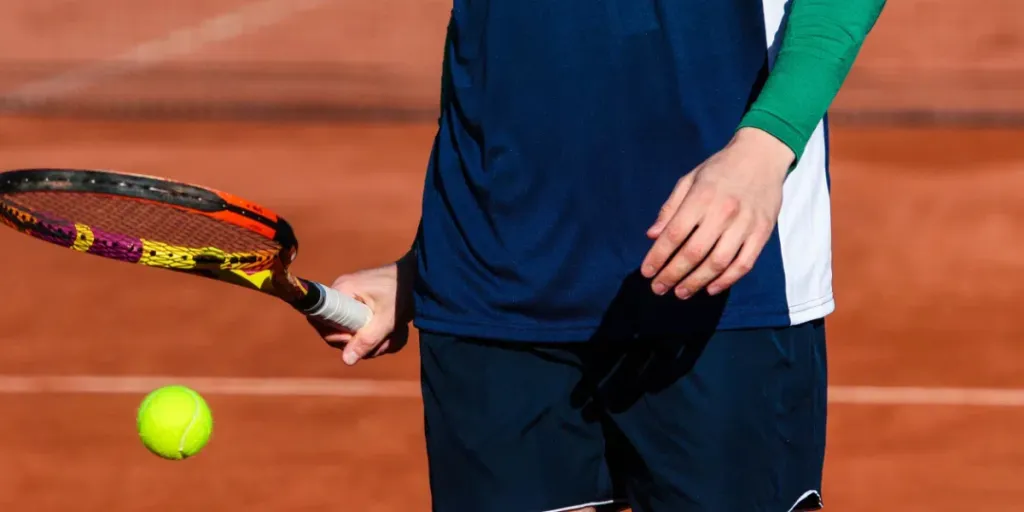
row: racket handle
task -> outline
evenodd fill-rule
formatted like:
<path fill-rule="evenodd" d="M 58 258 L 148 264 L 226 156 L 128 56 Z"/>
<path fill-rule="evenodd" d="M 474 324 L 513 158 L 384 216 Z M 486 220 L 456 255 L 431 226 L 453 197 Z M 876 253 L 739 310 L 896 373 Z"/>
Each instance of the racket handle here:
<path fill-rule="evenodd" d="M 368 306 L 361 302 L 334 289 L 312 281 L 306 281 L 310 286 L 310 295 L 319 295 L 319 300 L 310 308 L 304 312 L 307 316 L 328 324 L 334 325 L 350 331 L 355 331 L 366 325 L 372 316 L 372 312 Z"/>

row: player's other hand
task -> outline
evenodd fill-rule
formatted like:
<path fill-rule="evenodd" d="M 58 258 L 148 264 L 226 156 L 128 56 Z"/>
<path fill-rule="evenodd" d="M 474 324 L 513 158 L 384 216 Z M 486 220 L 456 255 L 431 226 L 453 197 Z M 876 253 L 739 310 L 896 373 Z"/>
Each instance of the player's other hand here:
<path fill-rule="evenodd" d="M 652 280 L 651 287 L 658 296 L 671 292 L 681 299 L 687 299 L 703 289 L 712 295 L 722 292 L 749 272 L 774 229 L 781 207 L 783 186 L 787 172 L 795 157 L 789 148 L 770 134 L 755 128 L 740 129 L 727 146 L 678 181 L 646 235 L 655 242 L 641 264 L 641 273 Z"/>
<path fill-rule="evenodd" d="M 356 332 L 340 330 L 311 319 L 310 323 L 327 343 L 343 352 L 342 359 L 348 365 L 353 365 L 361 360 L 399 351 L 407 344 L 409 332 L 409 325 L 412 319 L 412 286 L 416 263 L 411 256 L 407 256 L 395 263 L 340 276 L 332 283 L 332 288 L 364 302 L 372 310 L 372 318 L 368 324 Z"/>

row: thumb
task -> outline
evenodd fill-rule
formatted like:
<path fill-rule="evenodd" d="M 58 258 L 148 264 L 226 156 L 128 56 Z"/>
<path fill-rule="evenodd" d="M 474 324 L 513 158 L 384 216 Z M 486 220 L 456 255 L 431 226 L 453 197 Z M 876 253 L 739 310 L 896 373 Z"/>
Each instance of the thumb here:
<path fill-rule="evenodd" d="M 689 190 L 693 184 L 695 172 L 691 172 L 678 180 L 670 195 L 660 209 L 656 221 L 647 231 L 647 236 L 652 239 L 657 239 L 668 223 L 672 219 Z"/>
<path fill-rule="evenodd" d="M 354 334 L 352 338 L 346 345 L 343 352 L 342 358 L 345 364 L 352 366 L 374 351 L 386 338 L 389 334 L 389 330 L 377 322 L 371 321 L 369 324 Z"/>

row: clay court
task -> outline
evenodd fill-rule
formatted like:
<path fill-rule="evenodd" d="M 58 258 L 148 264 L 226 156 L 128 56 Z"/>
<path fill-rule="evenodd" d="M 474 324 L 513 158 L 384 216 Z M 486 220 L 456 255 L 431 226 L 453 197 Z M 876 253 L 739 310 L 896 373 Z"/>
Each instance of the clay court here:
<path fill-rule="evenodd" d="M 952 0 L 892 2 L 862 59 L 863 71 L 841 98 L 832 132 L 832 174 L 836 313 L 830 317 L 830 419 L 825 489 L 826 511 L 1017 511 L 1024 500 L 1024 447 L 1017 440 L 1024 427 L 1024 323 L 1020 316 L 1024 276 L 1024 129 L 981 121 L 971 126 L 863 121 L 860 112 L 914 112 L 940 106 L 987 119 L 1014 119 L 1024 108 L 1024 19 L 1011 1 L 986 0 L 989 10 L 968 12 Z M 429 511 L 415 341 L 402 353 L 347 368 L 298 315 L 274 299 L 222 284 L 78 255 L 8 231 L 0 232 L 4 278 L 0 320 L 0 509 L 33 511 Z M 295 226 L 301 246 L 296 273 L 327 282 L 340 273 L 386 262 L 404 252 L 415 231 L 424 169 L 433 136 L 434 120 L 410 107 L 400 120 L 347 118 L 298 121 L 129 119 L 10 112 L 0 118 L 0 169 L 44 166 L 102 168 L 161 175 L 224 189 L 273 207 Z M 292 100 L 327 94 L 358 104 L 428 105 L 434 96 L 447 7 L 443 1 L 378 0 L 359 4 L 311 0 L 269 10 L 254 18 L 234 17 L 235 32 L 207 31 L 179 55 L 153 44 L 148 55 L 180 62 L 260 59 L 330 61 L 361 70 L 381 86 L 345 82 L 346 90 L 295 87 Z M 98 59 L 129 53 L 147 41 L 173 41 L 175 31 L 246 8 L 244 1 L 180 2 L 166 12 L 116 0 L 107 1 L 138 16 L 115 34 L 89 38 L 89 25 L 114 26 L 92 2 L 13 2 L 0 8 L 0 61 L 63 59 L 79 62 L 62 73 L 4 80 L 0 94 L 88 94 L 103 98 L 168 92 L 132 84 L 133 69 L 112 68 Z M 214 439 L 198 457 L 173 464 L 146 452 L 135 434 L 135 408 L 148 390 L 169 383 L 191 384 L 209 400 L 215 419 Z M 945 40 L 939 27 L 971 19 L 973 42 Z M 961 70 L 971 66 L 1004 80 L 980 92 Z M 209 89 L 167 85 L 182 97 L 210 97 Z M 274 95 L 274 88 L 252 86 L 237 94 Z M 917 23 L 932 42 L 905 35 Z M 913 80 L 930 72 L 944 80 Z"/>

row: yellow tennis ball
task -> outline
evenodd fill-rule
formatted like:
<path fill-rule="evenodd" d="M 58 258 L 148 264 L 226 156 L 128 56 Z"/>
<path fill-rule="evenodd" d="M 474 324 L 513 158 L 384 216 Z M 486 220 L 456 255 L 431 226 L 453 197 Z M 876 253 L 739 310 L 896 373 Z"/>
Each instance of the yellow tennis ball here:
<path fill-rule="evenodd" d="M 181 460 L 198 454 L 206 445 L 212 432 L 212 414 L 204 398 L 193 390 L 184 386 L 172 385 L 157 389 L 148 394 L 142 402 L 137 413 L 137 426 L 139 435 L 146 448 L 154 454 L 166 459 Z"/>

